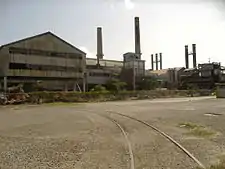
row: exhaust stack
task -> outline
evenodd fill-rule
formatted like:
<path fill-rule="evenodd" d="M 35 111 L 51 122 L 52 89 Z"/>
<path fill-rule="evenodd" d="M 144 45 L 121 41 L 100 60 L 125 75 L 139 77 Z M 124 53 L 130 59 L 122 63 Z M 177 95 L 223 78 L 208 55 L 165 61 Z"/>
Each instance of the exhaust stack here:
<path fill-rule="evenodd" d="M 162 70 L 162 53 L 159 53 L 160 57 L 160 70 Z"/>
<path fill-rule="evenodd" d="M 103 59 L 104 54 L 103 56 L 103 50 L 102 35 L 102 29 L 103 28 L 99 27 L 97 29 L 97 65 L 99 65 L 99 59 Z"/>
<path fill-rule="evenodd" d="M 155 55 L 151 54 L 151 65 L 153 71 L 154 69 L 154 56 Z"/>
<path fill-rule="evenodd" d="M 155 58 L 156 66 L 156 70 L 158 70 L 158 54 L 155 54 Z"/>
<path fill-rule="evenodd" d="M 189 67 L 189 60 L 188 47 L 189 46 L 185 45 L 185 66 L 187 70 Z"/>
<path fill-rule="evenodd" d="M 192 44 L 192 48 L 193 62 L 193 68 L 196 68 L 197 67 L 196 54 L 196 44 Z"/>
<path fill-rule="evenodd" d="M 140 36 L 140 28 L 139 17 L 135 17 L 135 24 L 134 22 L 135 26 L 135 52 L 138 56 L 140 60 L 141 58 L 141 51 Z"/>

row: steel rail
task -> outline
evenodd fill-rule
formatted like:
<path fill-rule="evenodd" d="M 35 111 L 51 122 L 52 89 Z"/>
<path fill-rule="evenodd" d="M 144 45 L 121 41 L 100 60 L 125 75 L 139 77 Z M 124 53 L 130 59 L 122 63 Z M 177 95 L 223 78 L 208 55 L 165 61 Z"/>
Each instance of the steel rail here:
<path fill-rule="evenodd" d="M 152 125 L 146 122 L 131 116 L 130 116 L 116 112 L 107 112 L 112 114 L 116 114 L 120 116 L 121 116 L 134 120 L 143 124 L 151 128 L 162 135 L 162 136 L 166 138 L 176 146 L 180 149 L 187 155 L 195 162 L 199 165 L 200 168 L 205 169 L 206 167 L 192 154 L 185 148 L 170 136 L 164 132 Z"/>

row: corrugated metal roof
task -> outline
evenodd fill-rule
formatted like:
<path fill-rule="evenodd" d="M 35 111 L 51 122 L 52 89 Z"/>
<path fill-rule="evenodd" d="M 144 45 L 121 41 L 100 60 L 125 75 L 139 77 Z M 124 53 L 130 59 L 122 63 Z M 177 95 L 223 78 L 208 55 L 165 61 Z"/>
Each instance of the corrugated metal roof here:
<path fill-rule="evenodd" d="M 32 39 L 43 36 L 50 35 L 56 38 L 66 44 L 78 51 L 86 55 L 87 54 L 83 51 L 79 49 L 73 45 L 64 40 L 60 37 L 49 31 L 39 34 L 29 37 L 24 38 L 20 40 L 15 41 L 7 44 L 2 45 L 1 48 L 11 45 L 22 42 L 23 41 Z"/>

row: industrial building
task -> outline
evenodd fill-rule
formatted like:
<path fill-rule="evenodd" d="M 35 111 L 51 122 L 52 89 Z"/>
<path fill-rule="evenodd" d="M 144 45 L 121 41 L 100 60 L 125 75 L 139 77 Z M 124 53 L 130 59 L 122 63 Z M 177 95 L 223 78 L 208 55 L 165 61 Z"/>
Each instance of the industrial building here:
<path fill-rule="evenodd" d="M 186 89 L 189 84 L 193 84 L 201 88 L 212 88 L 216 82 L 217 83 L 225 81 L 224 68 L 218 63 L 197 64 L 196 55 L 196 45 L 192 44 L 192 52 L 188 52 L 188 45 L 185 46 L 185 67 L 179 67 L 175 68 L 163 69 L 162 60 L 162 53 L 151 54 L 151 59 L 152 67 L 149 71 L 145 69 L 145 60 L 142 60 L 140 33 L 140 28 L 139 17 L 134 17 L 134 37 L 135 47 L 134 52 L 128 52 L 121 56 L 121 61 L 115 60 L 108 60 L 104 58 L 103 45 L 103 38 L 102 27 L 97 27 L 97 50 L 96 58 L 87 58 L 86 53 L 75 47 L 56 35 L 50 32 L 43 33 L 38 35 L 7 44 L 0 47 L 0 90 L 7 90 L 9 86 L 14 86 L 19 84 L 23 84 L 27 91 L 33 91 L 33 86 L 38 84 L 42 89 L 49 90 L 82 91 L 87 91 L 91 89 L 96 85 L 104 85 L 113 78 L 116 78 L 127 83 L 128 89 L 140 89 L 138 85 L 142 80 L 151 77 L 155 77 L 159 82 L 161 87 L 172 89 L 177 88 Z M 193 68 L 189 68 L 189 56 L 193 55 Z"/>
<path fill-rule="evenodd" d="M 27 86 L 26 88 L 31 87 L 35 83 L 40 82 L 44 89 L 59 90 L 76 90 L 77 86 L 81 90 L 85 90 L 85 83 L 86 61 L 86 55 L 87 54 L 50 32 L 45 33 L 41 34 L 11 43 L 1 46 L 0 51 L 0 66 L 1 88 L 7 89 L 7 87 L 21 83 Z"/>
<path fill-rule="evenodd" d="M 109 60 L 104 59 L 97 54 L 97 58 L 86 58 L 86 53 L 75 47 L 49 31 L 45 33 L 41 34 L 14 42 L 1 46 L 0 51 L 0 89 L 7 89 L 8 87 L 20 84 L 24 84 L 27 89 L 32 89 L 31 85 L 38 83 L 46 90 L 64 90 L 69 91 L 73 90 L 80 91 L 84 91 L 98 84 L 105 84 L 108 80 L 112 78 L 113 74 L 120 74 L 123 67 L 123 61 Z M 98 41 L 98 48 L 102 46 Z M 101 37 L 101 34 L 97 35 Z"/>
<path fill-rule="evenodd" d="M 32 91 L 32 86 L 37 83 L 47 90 L 63 90 L 67 91 L 76 90 L 85 91 L 90 89 L 95 85 L 99 84 L 104 85 L 112 78 L 116 76 L 113 75 L 119 75 L 117 77 L 131 85 L 135 90 L 136 81 L 145 75 L 145 61 L 141 59 L 140 30 L 139 17 L 134 17 L 135 39 L 135 52 L 128 52 L 123 55 L 123 61 L 111 60 L 104 59 L 103 48 L 103 44 L 102 27 L 97 28 L 97 58 L 86 58 L 86 53 L 85 53 L 62 39 L 56 35 L 50 32 L 43 33 L 32 37 L 27 38 L 1 46 L 0 51 L 0 88 L 5 90 L 9 87 L 14 85 L 23 84 Z"/>

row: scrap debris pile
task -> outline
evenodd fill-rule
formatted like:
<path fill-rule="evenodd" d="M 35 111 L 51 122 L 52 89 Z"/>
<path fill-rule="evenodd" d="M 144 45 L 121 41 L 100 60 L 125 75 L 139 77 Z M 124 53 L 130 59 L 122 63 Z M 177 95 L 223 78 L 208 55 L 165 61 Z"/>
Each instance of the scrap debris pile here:
<path fill-rule="evenodd" d="M 23 87 L 22 85 L 17 85 L 19 86 L 16 86 L 8 88 L 7 92 L 6 93 L 4 92 L 0 93 L 0 105 L 13 104 L 17 104 L 26 102 L 26 101 L 29 96 L 28 94 L 24 92 Z"/>

